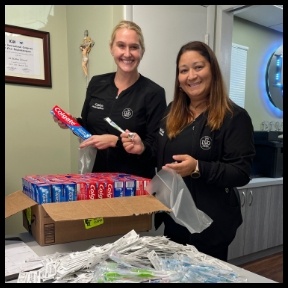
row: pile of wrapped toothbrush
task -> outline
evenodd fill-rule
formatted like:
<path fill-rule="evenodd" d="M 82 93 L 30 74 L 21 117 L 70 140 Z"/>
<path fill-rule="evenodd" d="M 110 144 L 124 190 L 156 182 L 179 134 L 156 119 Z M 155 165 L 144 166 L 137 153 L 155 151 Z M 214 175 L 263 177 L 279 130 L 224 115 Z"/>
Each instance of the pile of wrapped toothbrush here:
<path fill-rule="evenodd" d="M 133 229 L 131 231 L 113 243 L 108 243 L 101 246 L 92 245 L 89 249 L 80 252 L 62 253 L 56 253 L 39 257 L 39 259 L 32 260 L 41 262 L 41 269 L 20 273 L 17 282 L 20 283 L 238 283 L 247 282 L 247 278 L 235 272 L 227 263 L 199 252 L 193 245 L 182 245 L 169 240 L 164 236 L 144 236 L 140 237 Z"/>

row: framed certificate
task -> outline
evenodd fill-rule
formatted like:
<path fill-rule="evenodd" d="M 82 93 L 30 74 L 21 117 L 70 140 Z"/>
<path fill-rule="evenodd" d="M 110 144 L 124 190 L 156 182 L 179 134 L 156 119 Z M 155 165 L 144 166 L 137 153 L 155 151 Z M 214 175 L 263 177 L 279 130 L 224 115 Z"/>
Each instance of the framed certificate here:
<path fill-rule="evenodd" d="M 9 25 L 5 25 L 5 83 L 52 87 L 50 60 L 50 36 L 49 32 L 40 31 L 26 28 Z"/>

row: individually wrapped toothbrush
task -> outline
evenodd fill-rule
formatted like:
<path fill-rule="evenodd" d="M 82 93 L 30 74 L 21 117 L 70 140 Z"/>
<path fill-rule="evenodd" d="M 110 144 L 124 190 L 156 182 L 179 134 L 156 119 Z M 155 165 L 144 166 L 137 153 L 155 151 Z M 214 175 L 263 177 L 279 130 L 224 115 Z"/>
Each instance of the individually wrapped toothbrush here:
<path fill-rule="evenodd" d="M 124 133 L 125 131 L 121 128 L 114 122 L 108 117 L 105 117 L 104 120 L 110 125 L 119 131 L 119 132 Z M 133 139 L 135 134 L 131 132 L 129 134 L 128 132 L 128 137 L 131 139 Z"/>
<path fill-rule="evenodd" d="M 141 283 L 148 282 L 152 283 L 156 280 L 159 284 L 159 281 L 167 282 L 165 283 L 171 282 L 170 279 L 176 279 L 174 274 L 179 272 L 175 271 L 158 271 L 148 267 L 144 268 L 123 265 L 115 262 L 109 261 L 104 261 L 97 266 L 95 270 L 93 283 L 105 283 L 114 282 L 121 283 L 119 282 L 126 283 L 132 282 L 137 283 Z"/>

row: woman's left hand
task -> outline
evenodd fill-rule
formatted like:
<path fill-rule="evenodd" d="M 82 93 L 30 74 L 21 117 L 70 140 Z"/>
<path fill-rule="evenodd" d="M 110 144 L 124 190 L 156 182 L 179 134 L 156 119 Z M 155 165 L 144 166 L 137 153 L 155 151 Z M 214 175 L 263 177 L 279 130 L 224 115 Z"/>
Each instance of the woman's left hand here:
<path fill-rule="evenodd" d="M 187 154 L 182 154 L 184 155 L 173 155 L 173 158 L 175 161 L 176 162 L 168 163 L 162 167 L 163 170 L 167 170 L 172 169 L 181 176 L 183 177 L 191 175 L 191 173 L 195 170 L 196 166 L 196 159 Z"/>

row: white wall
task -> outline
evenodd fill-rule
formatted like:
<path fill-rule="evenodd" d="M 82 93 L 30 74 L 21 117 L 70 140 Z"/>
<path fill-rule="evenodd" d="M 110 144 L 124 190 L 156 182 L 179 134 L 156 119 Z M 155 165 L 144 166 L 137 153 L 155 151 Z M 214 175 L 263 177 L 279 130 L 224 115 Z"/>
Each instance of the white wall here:
<path fill-rule="evenodd" d="M 64 173 L 71 170 L 70 143 L 70 134 L 62 131 L 55 124 L 52 119 L 50 112 L 51 108 L 57 104 L 63 107 L 69 107 L 68 63 L 67 42 L 66 9 L 65 5 L 5 5 L 5 24 L 14 25 L 49 32 L 50 36 L 51 71 L 52 79 L 52 88 L 5 83 L 5 195 L 22 189 L 22 176 L 34 174 L 41 174 Z M 25 231 L 22 224 L 22 214 L 18 213 L 5 220 L 5 233 L 12 233 L 16 231 Z"/>
<path fill-rule="evenodd" d="M 89 66 L 89 76 L 110 71 L 114 69 L 114 62 L 109 51 L 109 41 L 111 32 L 116 22 L 123 18 L 123 10 L 122 5 L 5 5 L 5 24 L 46 31 L 50 33 L 51 72 L 52 76 L 52 88 L 5 83 L 5 196 L 22 188 L 22 176 L 36 174 L 74 173 L 78 171 L 78 140 L 69 130 L 62 130 L 55 124 L 50 113 L 51 108 L 56 104 L 76 116 L 80 115 L 83 102 L 85 98 L 86 82 L 81 65 L 82 54 L 79 48 L 84 36 L 84 30 L 88 30 L 89 34 L 95 42 L 93 49 L 90 53 Z M 22 212 L 5 219 L 5 235 L 25 231 L 22 224 Z"/>
<path fill-rule="evenodd" d="M 156 82 L 165 88 L 166 94 L 166 99 L 168 104 L 173 98 L 174 87 L 176 68 L 176 57 L 179 50 L 182 45 L 190 41 L 196 40 L 205 41 L 207 17 L 207 11 L 205 7 L 198 5 L 133 5 L 133 8 L 127 7 L 125 8 L 130 9 L 127 13 L 127 17 L 131 17 L 142 29 L 146 47 L 146 51 L 139 68 L 140 73 Z"/>
<path fill-rule="evenodd" d="M 113 57 L 111 57 L 109 45 L 110 38 L 113 28 L 119 21 L 123 19 L 123 7 L 120 5 L 66 5 L 67 23 L 67 33 L 68 45 L 67 49 L 69 60 L 68 66 L 69 78 L 69 110 L 72 115 L 80 117 L 82 107 L 86 94 L 86 88 L 92 76 L 110 72 L 116 69 Z M 88 76 L 86 80 L 81 66 L 82 56 L 79 46 L 83 39 L 85 30 L 88 30 L 88 34 L 95 42 L 95 43 L 89 55 L 88 70 Z M 72 133 L 71 140 L 71 172 L 78 172 L 78 151 L 79 141 Z"/>

